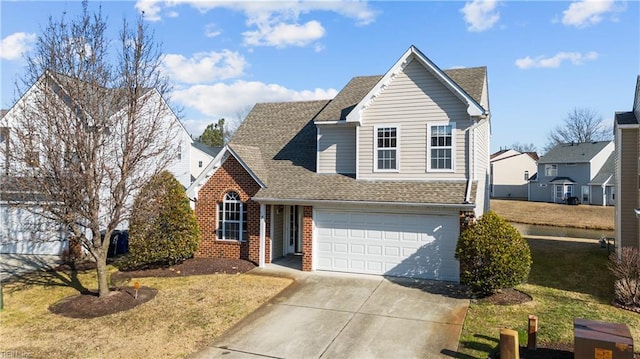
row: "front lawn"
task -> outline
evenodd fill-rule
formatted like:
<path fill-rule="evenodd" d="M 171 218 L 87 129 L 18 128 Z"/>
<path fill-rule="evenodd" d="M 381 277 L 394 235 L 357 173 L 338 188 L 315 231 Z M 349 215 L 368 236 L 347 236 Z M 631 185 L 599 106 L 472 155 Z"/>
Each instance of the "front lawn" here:
<path fill-rule="evenodd" d="M 141 285 L 159 289 L 155 298 L 130 310 L 93 319 L 72 319 L 51 313 L 47 308 L 58 300 L 79 293 L 65 282 L 66 274 L 60 273 L 60 281 L 50 280 L 56 276 L 48 276 L 49 280 L 38 283 L 37 279 L 28 284 L 20 283 L 4 285 L 4 310 L 0 312 L 0 352 L 34 358 L 181 358 L 202 348 L 291 283 L 291 279 L 243 274 L 221 274 L 168 278 L 138 278 L 129 283 L 139 281 Z M 96 287 L 94 270 L 80 274 L 79 280 L 87 287 Z"/>
<path fill-rule="evenodd" d="M 466 317 L 460 341 L 460 357 L 486 358 L 488 354 L 498 346 L 500 328 L 507 328 L 518 330 L 520 346 L 527 346 L 527 336 L 528 314 L 538 315 L 539 321 L 538 342 L 550 344 L 573 344 L 573 318 L 579 318 L 628 324 L 636 344 L 640 342 L 640 314 L 616 308 L 611 305 L 613 298 L 613 279 L 606 267 L 608 260 L 607 249 L 600 248 L 598 244 L 530 239 L 528 242 L 531 248 L 533 263 L 528 283 L 516 288 L 531 295 L 533 300 L 524 304 L 505 306 L 489 304 L 481 300 L 472 302 Z"/>

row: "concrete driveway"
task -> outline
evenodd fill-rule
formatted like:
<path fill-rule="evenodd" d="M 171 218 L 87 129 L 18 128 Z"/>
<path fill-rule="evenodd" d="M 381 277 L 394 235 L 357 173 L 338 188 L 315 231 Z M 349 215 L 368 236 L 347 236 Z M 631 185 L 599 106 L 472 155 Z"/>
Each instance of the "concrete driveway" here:
<path fill-rule="evenodd" d="M 469 304 L 458 286 L 449 283 L 373 276 L 315 272 L 299 277 L 295 283 L 220 337 L 206 349 L 189 357 L 192 358 L 401 358 L 427 358 L 452 357 L 456 352 L 463 323 Z"/>

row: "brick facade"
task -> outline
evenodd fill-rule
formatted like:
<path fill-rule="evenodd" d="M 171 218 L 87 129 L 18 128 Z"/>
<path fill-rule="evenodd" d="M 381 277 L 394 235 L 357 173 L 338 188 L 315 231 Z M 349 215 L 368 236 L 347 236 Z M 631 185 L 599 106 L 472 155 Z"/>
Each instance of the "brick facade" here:
<path fill-rule="evenodd" d="M 229 156 L 222 165 L 200 190 L 195 210 L 201 233 L 201 241 L 195 257 L 222 258 L 236 258 L 248 260 L 259 264 L 260 220 L 260 204 L 251 200 L 260 187 L 251 176 L 233 156 Z M 225 194 L 230 191 L 238 192 L 241 200 L 247 208 L 247 239 L 242 242 L 217 239 L 217 204 L 223 201 Z M 267 238 L 266 249 L 269 250 L 269 230 L 267 226 Z M 266 223 L 270 224 L 267 216 Z"/>
<path fill-rule="evenodd" d="M 302 271 L 312 271 L 312 261 L 313 247 L 312 243 L 313 235 L 313 206 L 303 206 L 302 231 L 302 249 L 303 253 L 302 262 Z"/>

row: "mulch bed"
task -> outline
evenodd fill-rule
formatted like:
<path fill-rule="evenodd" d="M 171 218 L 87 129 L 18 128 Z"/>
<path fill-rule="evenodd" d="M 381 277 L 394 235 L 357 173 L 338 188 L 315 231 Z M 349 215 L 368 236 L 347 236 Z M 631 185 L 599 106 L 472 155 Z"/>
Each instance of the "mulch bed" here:
<path fill-rule="evenodd" d="M 98 297 L 97 293 L 80 294 L 64 298 L 49 307 L 49 310 L 54 313 L 65 317 L 86 319 L 100 317 L 106 315 L 128 310 L 149 301 L 155 297 L 157 293 L 157 289 L 146 287 L 140 287 L 137 292 L 137 299 L 134 287 L 123 287 L 113 289 L 109 294 L 102 298 Z"/>
<path fill-rule="evenodd" d="M 217 274 L 219 273 L 230 274 L 244 273 L 256 267 L 254 263 L 245 260 L 214 258 L 191 258 L 177 265 L 151 269 L 125 272 L 116 272 L 111 275 L 111 281 L 115 286 L 110 294 L 103 298 L 98 297 L 96 292 L 84 293 L 64 298 L 58 302 L 50 306 L 49 310 L 53 313 L 72 318 L 93 318 L 128 310 L 153 299 L 157 293 L 157 289 L 146 287 L 139 287 L 136 300 L 134 286 L 123 286 L 133 278 L 150 277 L 179 277 L 183 276 Z M 75 270 L 88 270 L 95 269 L 95 263 L 83 262 L 75 265 Z M 60 265 L 56 270 L 68 271 L 72 269 L 69 265 Z"/>
<path fill-rule="evenodd" d="M 180 264 L 158 268 L 123 272 L 117 272 L 111 275 L 112 282 L 116 282 L 133 278 L 148 277 L 176 277 L 196 275 L 223 274 L 232 274 L 243 273 L 255 268 L 255 264 L 246 260 L 218 258 L 191 258 Z"/>
<path fill-rule="evenodd" d="M 528 302 L 532 300 L 531 296 L 525 293 L 515 289 L 510 288 L 508 289 L 504 289 L 490 296 L 481 299 L 481 301 L 496 305 L 511 305 L 522 304 Z"/>

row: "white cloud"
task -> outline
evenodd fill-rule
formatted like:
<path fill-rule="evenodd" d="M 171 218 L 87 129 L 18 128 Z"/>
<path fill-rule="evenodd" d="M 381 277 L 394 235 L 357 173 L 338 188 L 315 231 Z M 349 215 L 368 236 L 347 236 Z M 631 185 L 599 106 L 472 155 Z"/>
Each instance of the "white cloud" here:
<path fill-rule="evenodd" d="M 464 20 L 468 25 L 467 30 L 474 32 L 481 32 L 490 29 L 499 20 L 500 15 L 496 8 L 498 4 L 497 0 L 475 0 L 466 3 L 464 7 L 460 10 L 464 15 Z"/>
<path fill-rule="evenodd" d="M 205 127 L 213 119 L 224 118 L 235 123 L 238 111 L 252 106 L 259 102 L 303 101 L 308 100 L 329 99 L 335 97 L 337 90 L 333 89 L 319 89 L 299 91 L 293 90 L 277 84 L 266 84 L 262 82 L 238 80 L 230 84 L 220 83 L 209 85 L 195 85 L 184 89 L 173 91 L 171 99 L 188 109 L 194 109 L 211 118 L 205 124 Z M 193 121 L 185 121 L 185 124 L 192 133 L 197 133 L 199 124 Z"/>
<path fill-rule="evenodd" d="M 589 52 L 584 54 L 577 52 L 560 52 L 551 57 L 540 56 L 533 58 L 529 56 L 516 60 L 515 65 L 520 69 L 543 68 L 558 68 L 563 62 L 567 61 L 575 65 L 580 65 L 587 61 L 591 61 L 597 59 L 599 55 L 597 52 Z"/>
<path fill-rule="evenodd" d="M 567 26 L 574 26 L 580 28 L 586 27 L 597 24 L 603 20 L 603 16 L 610 12 L 615 17 L 615 13 L 621 12 L 626 9 L 626 4 L 617 3 L 617 5 L 614 0 L 581 0 L 570 4 L 567 10 L 563 11 L 562 23 Z"/>
<path fill-rule="evenodd" d="M 29 51 L 32 46 L 36 40 L 36 34 L 22 32 L 18 32 L 7 36 L 1 40 L 0 45 L 0 59 L 7 60 L 17 60 L 21 59 L 23 53 Z"/>
<path fill-rule="evenodd" d="M 221 1 L 177 0 L 165 1 L 157 0 L 137 0 L 136 8 L 145 12 L 145 19 L 156 22 L 162 18 L 163 9 L 169 8 L 184 4 L 194 7 L 203 13 L 216 8 L 223 8 L 244 13 L 247 19 L 246 24 L 250 30 L 243 33 L 245 37 L 245 44 L 251 46 L 273 46 L 277 47 L 296 46 L 306 46 L 325 35 L 324 27 L 316 20 L 311 20 L 301 25 L 299 20 L 301 14 L 307 14 L 316 11 L 322 11 L 333 12 L 356 21 L 356 25 L 367 25 L 375 21 L 377 14 L 365 1 L 303 1 L 299 0 L 289 1 Z"/>
<path fill-rule="evenodd" d="M 202 52 L 194 54 L 191 59 L 179 54 L 168 54 L 163 56 L 163 67 L 173 81 L 185 83 L 199 83 L 230 79 L 242 76 L 247 63 L 244 57 L 239 53 L 228 50 L 224 50 L 220 52 Z"/>
<path fill-rule="evenodd" d="M 135 8 L 144 13 L 144 19 L 150 21 L 157 21 L 161 20 L 160 11 L 161 13 L 162 7 L 161 8 L 162 0 L 138 0 L 135 5 Z"/>
<path fill-rule="evenodd" d="M 212 23 L 205 25 L 205 36 L 211 38 L 218 36 L 222 33 L 219 29 L 217 25 L 213 23 Z"/>
<path fill-rule="evenodd" d="M 318 21 L 310 21 L 303 25 L 279 23 L 272 26 L 269 24 L 262 24 L 258 25 L 258 30 L 244 32 L 245 44 L 255 46 L 272 46 L 280 48 L 291 46 L 298 46 L 303 47 L 323 37 L 325 33 L 323 26 Z"/>

